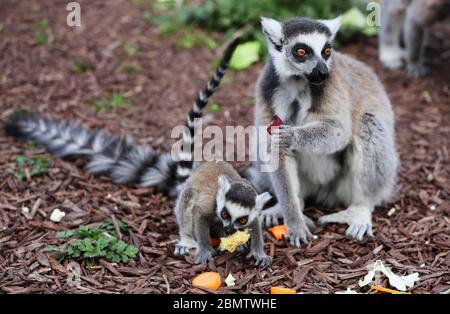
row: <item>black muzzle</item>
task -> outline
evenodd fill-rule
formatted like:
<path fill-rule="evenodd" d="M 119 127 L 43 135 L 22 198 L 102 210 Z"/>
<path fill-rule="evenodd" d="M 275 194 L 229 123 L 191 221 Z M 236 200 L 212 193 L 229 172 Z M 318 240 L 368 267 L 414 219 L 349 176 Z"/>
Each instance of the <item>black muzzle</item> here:
<path fill-rule="evenodd" d="M 307 78 L 310 83 L 317 85 L 323 84 L 329 76 L 328 68 L 326 64 L 323 62 L 319 61 L 319 62 L 315 68 L 314 68 L 310 74 L 306 75 Z"/>

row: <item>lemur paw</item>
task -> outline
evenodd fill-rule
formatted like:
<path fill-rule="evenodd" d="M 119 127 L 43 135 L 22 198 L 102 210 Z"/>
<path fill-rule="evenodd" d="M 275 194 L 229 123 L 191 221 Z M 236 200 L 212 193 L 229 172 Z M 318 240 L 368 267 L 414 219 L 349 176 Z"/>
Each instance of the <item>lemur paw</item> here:
<path fill-rule="evenodd" d="M 245 257 L 248 259 L 254 257 L 256 261 L 255 262 L 255 266 L 260 266 L 258 267 L 264 268 L 269 267 L 272 263 L 272 257 L 267 255 L 264 253 L 259 253 L 251 252 Z"/>
<path fill-rule="evenodd" d="M 262 224 L 265 228 L 274 226 L 279 225 L 279 219 L 283 218 L 283 216 L 281 208 L 277 205 L 270 208 L 263 210 L 260 215 L 261 220 Z"/>
<path fill-rule="evenodd" d="M 309 229 L 305 221 L 298 223 L 293 225 L 289 223 L 286 224 L 288 230 L 288 234 L 286 238 L 291 245 L 296 247 L 300 247 L 302 243 L 307 244 L 309 243 L 309 240 L 313 238 L 313 235 Z"/>
<path fill-rule="evenodd" d="M 197 253 L 194 260 L 194 263 L 198 264 L 202 264 L 207 263 L 213 261 L 213 254 L 214 252 L 210 250 L 201 250 L 197 252 Z"/>
<path fill-rule="evenodd" d="M 282 125 L 272 131 L 271 140 L 274 144 L 280 148 L 284 148 L 287 149 L 291 148 L 292 145 L 294 141 L 294 128 L 290 126 L 286 125 Z"/>
<path fill-rule="evenodd" d="M 175 244 L 174 255 L 175 256 L 179 257 L 187 255 L 191 249 L 195 248 L 197 246 L 193 243 L 187 243 L 190 241 L 175 240 L 175 241 L 171 242 Z"/>
<path fill-rule="evenodd" d="M 279 225 L 280 223 L 280 219 L 283 219 L 283 213 L 280 207 L 281 206 L 276 205 L 274 206 L 269 208 L 262 211 L 260 215 L 260 216 L 262 223 L 263 228 L 266 228 Z M 305 215 L 304 216 L 305 222 L 308 228 L 311 229 L 315 228 L 315 224 L 314 221 Z"/>
<path fill-rule="evenodd" d="M 397 47 L 381 46 L 380 49 L 380 60 L 384 66 L 384 67 L 389 69 L 394 70 L 402 68 L 403 64 L 403 59 L 404 53 L 403 49 Z"/>
<path fill-rule="evenodd" d="M 408 72 L 411 77 L 418 78 L 428 75 L 430 71 L 429 67 L 422 63 L 418 63 L 416 64 L 408 64 Z"/>
<path fill-rule="evenodd" d="M 322 217 L 318 220 L 319 225 L 323 225 L 329 223 L 333 223 L 348 224 L 349 226 L 346 231 L 346 236 L 352 240 L 361 241 L 367 233 L 367 237 L 373 237 L 371 214 L 371 210 L 369 207 L 359 206 L 352 206 L 347 209 L 343 211 L 337 213 L 326 215 Z"/>
<path fill-rule="evenodd" d="M 242 253 L 246 251 L 248 248 L 248 244 L 246 243 L 241 245 L 240 245 L 237 247 L 236 247 L 235 251 L 238 253 Z"/>
<path fill-rule="evenodd" d="M 305 220 L 305 223 L 310 230 L 315 228 L 316 226 L 313 220 L 307 216 L 305 215 L 303 215 Z"/>

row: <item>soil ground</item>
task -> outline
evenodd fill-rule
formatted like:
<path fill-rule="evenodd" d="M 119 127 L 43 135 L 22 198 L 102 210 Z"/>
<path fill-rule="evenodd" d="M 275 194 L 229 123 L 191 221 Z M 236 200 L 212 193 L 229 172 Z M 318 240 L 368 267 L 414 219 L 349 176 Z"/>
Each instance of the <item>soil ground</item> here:
<path fill-rule="evenodd" d="M 412 80 L 402 71 L 386 71 L 377 62 L 377 38 L 363 39 L 343 44 L 340 49 L 367 63 L 378 73 L 388 92 L 395 108 L 398 149 L 402 163 L 394 202 L 374 212 L 374 238 L 359 244 L 344 238 L 345 226 L 333 225 L 315 229 L 318 239 L 297 250 L 266 235 L 266 249 L 275 257 L 271 269 L 259 270 L 239 255 L 229 254 L 217 257 L 210 265 L 193 265 L 191 255 L 183 259 L 171 257 L 166 243 L 177 237 L 177 228 L 172 210 L 173 201 L 150 189 L 115 185 L 106 178 L 90 176 L 83 168 L 84 163 L 81 159 L 75 163 L 54 159 L 49 170 L 42 176 L 19 180 L 9 170 L 18 171 L 14 158 L 19 155 L 38 156 L 44 152 L 0 134 L 0 292 L 7 293 L 193 293 L 209 292 L 191 287 L 191 278 L 205 270 L 218 271 L 224 279 L 230 271 L 237 279 L 236 286 L 220 288 L 222 293 L 268 293 L 270 286 L 279 285 L 307 293 L 333 293 L 350 287 L 358 289 L 358 280 L 366 274 L 368 265 L 379 259 L 390 265 L 395 273 L 408 274 L 417 271 L 422 279 L 412 288 L 412 293 L 436 293 L 449 291 L 450 227 L 449 179 L 450 97 L 449 83 L 450 63 L 450 24 L 433 26 L 428 53 L 433 73 L 425 79 Z M 57 118 L 74 120 L 87 127 L 106 129 L 113 134 L 131 134 L 138 143 L 150 145 L 161 151 L 168 151 L 172 142 L 170 138 L 172 127 L 182 123 L 195 95 L 212 71 L 211 62 L 216 56 L 214 51 L 201 47 L 179 49 L 176 37 L 161 37 L 156 28 L 142 17 L 143 8 L 130 1 L 81 1 L 83 28 L 77 29 L 66 26 L 66 1 L 11 1 L 3 3 L 0 13 L 0 125 L 14 110 L 25 108 Z M 56 231 L 99 223 L 113 214 L 133 227 L 123 239 L 140 247 L 139 257 L 128 264 L 112 264 L 104 261 L 90 268 L 81 261 L 82 283 L 80 288 L 67 285 L 67 261 L 60 261 L 42 251 L 49 244 L 57 244 Z M 221 105 L 219 113 L 212 113 L 211 125 L 251 125 L 255 79 L 262 68 L 261 63 L 246 71 L 230 73 L 212 101 Z M 95 109 L 92 101 L 119 90 L 132 104 L 103 112 Z M 36 44 L 37 22 L 47 18 L 50 44 Z M 48 217 L 56 207 L 69 213 L 60 224 L 52 223 Z M 76 62 L 92 64 L 93 68 L 83 75 L 73 70 Z M 127 42 L 139 47 L 135 55 L 127 55 L 122 48 Z M 323 209 L 311 208 L 305 212 L 315 220 L 325 213 Z M 130 64 L 139 64 L 140 71 L 130 74 L 123 69 Z M 31 208 L 32 215 L 21 214 L 22 207 Z M 222 34 L 212 34 L 218 40 Z"/>

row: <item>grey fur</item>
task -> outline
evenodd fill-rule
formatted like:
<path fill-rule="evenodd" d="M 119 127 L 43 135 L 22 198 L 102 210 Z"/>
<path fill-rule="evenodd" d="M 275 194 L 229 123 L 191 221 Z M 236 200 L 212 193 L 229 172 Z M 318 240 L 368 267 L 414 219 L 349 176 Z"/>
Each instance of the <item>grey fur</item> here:
<path fill-rule="evenodd" d="M 300 18 L 294 18 L 286 20 L 282 24 L 283 35 L 286 40 L 288 40 L 301 34 L 306 34 L 316 32 L 324 33 L 327 37 L 332 35 L 330 30 L 327 26 L 320 22 L 309 18 L 302 17 Z"/>
<path fill-rule="evenodd" d="M 247 208 L 255 208 L 255 201 L 257 194 L 255 190 L 249 182 L 243 181 L 239 181 L 231 184 L 230 188 L 225 195 L 226 199 L 232 202 L 240 205 Z"/>
<path fill-rule="evenodd" d="M 425 49 L 430 25 L 436 21 L 445 18 L 450 12 L 450 0 L 383 0 L 381 11 L 381 20 L 379 48 L 379 57 L 384 66 L 390 69 L 398 69 L 402 67 L 404 61 L 406 61 L 408 72 L 412 77 L 420 77 L 425 75 L 430 71 L 425 64 Z M 401 47 L 401 39 L 403 36 L 405 47 Z"/>
<path fill-rule="evenodd" d="M 278 87 L 280 78 L 279 77 L 274 68 L 273 61 L 269 60 L 264 69 L 264 71 L 265 75 L 263 77 L 261 81 L 263 92 L 263 96 L 265 100 L 265 101 L 269 102 L 271 101 L 277 87 Z"/>

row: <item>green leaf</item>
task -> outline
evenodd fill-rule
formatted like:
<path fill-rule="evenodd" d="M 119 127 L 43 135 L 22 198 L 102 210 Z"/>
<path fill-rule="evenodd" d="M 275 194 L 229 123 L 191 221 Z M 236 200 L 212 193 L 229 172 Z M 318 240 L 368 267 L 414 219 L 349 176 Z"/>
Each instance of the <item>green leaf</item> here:
<path fill-rule="evenodd" d="M 367 19 L 365 14 L 361 10 L 356 7 L 353 7 L 344 13 L 342 17 L 343 18 L 341 26 L 341 32 L 346 36 L 350 36 L 357 33 L 361 33 L 368 37 L 373 36 L 377 33 L 377 29 L 375 26 L 371 26 L 367 23 Z"/>
<path fill-rule="evenodd" d="M 122 48 L 125 53 L 130 57 L 134 57 L 136 55 L 138 51 L 138 47 L 131 43 L 125 43 Z"/>
<path fill-rule="evenodd" d="M 75 233 L 75 231 L 71 230 L 67 230 L 65 231 L 57 232 L 56 236 L 58 237 L 56 238 L 63 239 L 72 237 Z"/>
<path fill-rule="evenodd" d="M 238 46 L 235 51 L 230 62 L 230 68 L 237 70 L 242 70 L 248 68 L 252 64 L 258 61 L 260 53 L 261 47 L 260 42 L 256 41 L 247 42 L 239 45 Z"/>
<path fill-rule="evenodd" d="M 75 62 L 73 66 L 73 71 L 80 74 L 83 74 L 93 69 L 92 65 L 86 62 Z"/>
<path fill-rule="evenodd" d="M 344 13 L 342 17 L 341 29 L 342 28 L 348 28 L 361 29 L 365 27 L 366 23 L 366 17 L 358 8 L 354 7 Z"/>
<path fill-rule="evenodd" d="M 137 254 L 139 250 L 138 249 L 138 248 L 132 245 L 128 245 L 124 252 L 127 256 L 131 257 L 135 257 Z"/>
<path fill-rule="evenodd" d="M 146 11 L 143 14 L 143 19 L 146 21 L 151 22 L 152 20 L 152 16 L 150 12 Z"/>
<path fill-rule="evenodd" d="M 217 48 L 218 45 L 216 41 L 202 33 L 189 33 L 180 38 L 178 42 L 178 46 L 182 48 L 191 48 L 195 46 L 204 46 L 213 49 Z"/>
<path fill-rule="evenodd" d="M 53 252 L 61 252 L 61 247 L 54 245 L 48 245 L 44 250 L 44 252 L 52 253 Z"/>
<path fill-rule="evenodd" d="M 121 258 L 122 262 L 127 263 L 128 263 L 129 259 L 129 257 L 127 255 L 123 254 L 122 254 Z"/>
<path fill-rule="evenodd" d="M 113 243 L 112 248 L 115 252 L 120 253 L 121 253 L 127 248 L 127 244 L 125 242 L 121 241 L 116 241 L 118 242 Z"/>
<path fill-rule="evenodd" d="M 215 103 L 211 103 L 209 106 L 210 111 L 214 113 L 218 113 L 220 110 L 221 106 L 219 104 Z"/>

